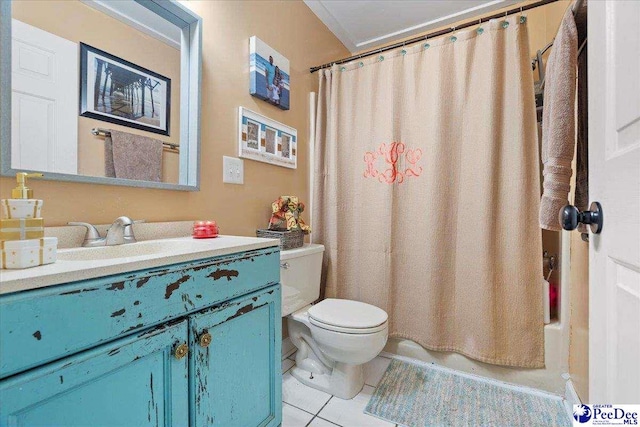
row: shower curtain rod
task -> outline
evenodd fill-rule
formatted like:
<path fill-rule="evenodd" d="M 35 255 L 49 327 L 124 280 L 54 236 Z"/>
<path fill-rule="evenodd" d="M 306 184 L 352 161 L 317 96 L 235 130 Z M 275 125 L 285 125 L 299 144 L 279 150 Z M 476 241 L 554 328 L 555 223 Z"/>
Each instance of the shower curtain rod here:
<path fill-rule="evenodd" d="M 483 18 L 467 22 L 463 24 L 424 35 L 373 50 L 318 66 L 310 68 L 310 73 L 313 73 L 321 69 L 330 67 L 336 64 L 341 64 L 365 57 L 371 56 L 383 52 L 395 49 L 407 45 L 446 34 L 486 22 L 490 20 L 495 19 L 516 13 L 528 10 L 556 2 L 557 0 L 543 0 L 512 9 L 505 12 L 499 13 Z M 577 0 L 574 10 L 574 15 L 580 7 L 584 0 Z"/>

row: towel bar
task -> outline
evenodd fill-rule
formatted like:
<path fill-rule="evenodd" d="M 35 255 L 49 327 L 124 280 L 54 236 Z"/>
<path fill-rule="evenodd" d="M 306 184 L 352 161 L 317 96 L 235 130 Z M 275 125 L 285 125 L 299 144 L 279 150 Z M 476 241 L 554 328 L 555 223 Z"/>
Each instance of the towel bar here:
<path fill-rule="evenodd" d="M 109 130 L 101 128 L 93 128 L 91 131 L 92 134 L 98 136 L 102 136 L 106 137 L 111 135 L 111 132 Z M 170 152 L 179 153 L 179 145 L 170 143 L 162 142 L 163 146 L 163 149 Z"/>

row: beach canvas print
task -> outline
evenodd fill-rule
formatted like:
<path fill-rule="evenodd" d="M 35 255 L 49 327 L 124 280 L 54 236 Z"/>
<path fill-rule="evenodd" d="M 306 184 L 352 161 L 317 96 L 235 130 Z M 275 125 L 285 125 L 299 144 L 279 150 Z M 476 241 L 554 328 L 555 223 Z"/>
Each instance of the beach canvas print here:
<path fill-rule="evenodd" d="M 283 56 L 255 36 L 250 37 L 250 94 L 268 102 L 284 110 L 289 110 L 290 106 L 290 88 L 289 61 Z"/>

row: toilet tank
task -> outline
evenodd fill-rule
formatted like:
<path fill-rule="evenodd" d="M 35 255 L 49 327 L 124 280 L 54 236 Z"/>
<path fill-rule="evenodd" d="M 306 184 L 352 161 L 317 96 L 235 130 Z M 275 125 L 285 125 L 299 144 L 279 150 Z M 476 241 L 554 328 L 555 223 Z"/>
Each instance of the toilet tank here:
<path fill-rule="evenodd" d="M 282 285 L 282 317 L 286 316 L 319 299 L 322 260 L 324 249 L 324 245 L 314 244 L 306 244 L 302 247 L 289 250 L 281 251 L 280 256 L 281 261 L 280 274 L 281 272 L 280 281 Z"/>

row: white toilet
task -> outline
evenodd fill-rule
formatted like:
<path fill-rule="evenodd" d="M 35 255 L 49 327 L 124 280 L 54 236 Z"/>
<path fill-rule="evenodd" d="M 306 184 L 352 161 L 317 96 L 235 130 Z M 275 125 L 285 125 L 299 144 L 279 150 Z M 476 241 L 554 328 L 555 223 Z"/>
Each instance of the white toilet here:
<path fill-rule="evenodd" d="M 375 358 L 384 347 L 388 336 L 387 313 L 380 308 L 357 301 L 337 299 L 326 299 L 315 305 L 310 304 L 319 298 L 322 258 L 324 249 L 322 245 L 308 244 L 300 248 L 281 252 L 282 315 L 287 317 L 289 337 L 298 350 L 296 354 L 296 365 L 292 370 L 292 375 L 302 383 L 344 399 L 351 399 L 361 391 L 364 385 L 363 364 Z"/>

